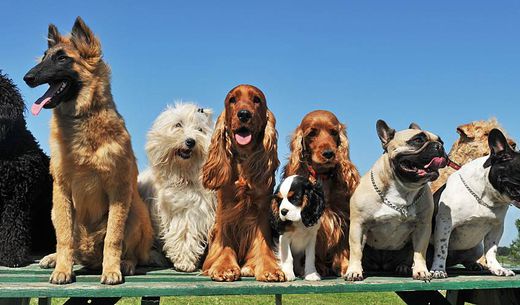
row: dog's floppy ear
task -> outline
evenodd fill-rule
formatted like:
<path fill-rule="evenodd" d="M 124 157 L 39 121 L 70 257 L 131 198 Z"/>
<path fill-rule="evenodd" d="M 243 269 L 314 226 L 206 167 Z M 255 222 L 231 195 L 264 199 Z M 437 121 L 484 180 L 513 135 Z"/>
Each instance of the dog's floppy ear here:
<path fill-rule="evenodd" d="M 310 227 L 316 224 L 319 220 L 323 214 L 325 203 L 324 195 L 321 183 L 312 184 L 309 180 L 305 185 L 305 194 L 307 202 L 301 211 L 301 218 L 303 223 L 306 227 Z"/>
<path fill-rule="evenodd" d="M 230 160 L 232 155 L 231 148 L 231 144 L 226 127 L 226 110 L 224 110 L 218 118 L 212 137 L 207 160 L 203 167 L 203 184 L 207 189 L 216 190 L 230 182 L 232 173 L 231 164 Z"/>
<path fill-rule="evenodd" d="M 506 161 L 510 160 L 513 158 L 512 154 L 514 151 L 509 145 L 508 141 L 504 135 L 500 130 L 495 128 L 489 134 L 488 138 L 488 142 L 491 152 L 489 157 L 484 164 L 484 169 L 492 165 L 497 162 Z"/>
<path fill-rule="evenodd" d="M 421 130 L 421 128 L 417 123 L 413 122 L 409 125 L 409 129 L 412 129 Z"/>
<path fill-rule="evenodd" d="M 48 39 L 47 37 L 48 43 L 48 48 L 50 48 L 61 42 L 61 36 L 57 28 L 54 24 L 49 24 L 48 31 Z"/>
<path fill-rule="evenodd" d="M 300 169 L 302 160 L 305 160 L 304 141 L 303 131 L 300 125 L 294 132 L 291 139 L 290 146 L 291 153 L 287 164 L 284 169 L 284 175 L 286 176 L 293 175 L 298 173 Z"/>
<path fill-rule="evenodd" d="M 82 57 L 86 59 L 99 59 L 101 56 L 101 45 L 98 39 L 91 30 L 79 16 L 78 16 L 73 26 L 71 33 L 71 41 Z"/>
<path fill-rule="evenodd" d="M 381 119 L 377 121 L 376 126 L 377 133 L 381 141 L 383 149 L 387 152 L 387 146 L 390 141 L 394 138 L 395 134 L 395 129 L 389 127 L 385 121 Z"/>
<path fill-rule="evenodd" d="M 461 140 L 466 141 L 474 138 L 475 137 L 474 132 L 474 128 L 473 128 L 471 123 L 467 124 L 459 125 L 456 130 Z"/>
<path fill-rule="evenodd" d="M 279 209 L 282 199 L 279 192 L 280 186 L 278 186 L 271 200 L 271 211 L 270 224 L 273 230 L 279 234 L 282 234 L 286 223 L 280 219 L 279 210 Z"/>
<path fill-rule="evenodd" d="M 347 187 L 347 199 L 352 195 L 353 191 L 357 186 L 360 178 L 359 173 L 357 169 L 350 159 L 349 148 L 349 143 L 348 138 L 346 132 L 346 126 L 340 123 L 339 139 L 338 154 L 337 154 L 340 167 L 340 174 L 344 181 Z"/>
<path fill-rule="evenodd" d="M 274 175 L 279 165 L 279 162 L 277 154 L 277 141 L 276 120 L 274 114 L 268 108 L 266 113 L 267 117 L 266 125 L 264 131 L 264 135 L 262 142 L 263 149 L 255 151 L 250 158 L 250 162 L 247 164 L 253 173 L 251 178 L 253 182 L 272 188 L 275 182 Z"/>

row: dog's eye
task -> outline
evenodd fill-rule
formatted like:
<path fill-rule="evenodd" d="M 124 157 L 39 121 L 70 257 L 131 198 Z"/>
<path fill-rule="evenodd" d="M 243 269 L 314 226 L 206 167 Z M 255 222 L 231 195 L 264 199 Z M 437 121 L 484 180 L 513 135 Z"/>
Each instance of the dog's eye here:
<path fill-rule="evenodd" d="M 516 150 L 517 144 L 515 143 L 511 143 L 511 146 L 513 150 Z"/>
<path fill-rule="evenodd" d="M 258 104 L 261 103 L 261 99 L 257 96 L 256 95 L 253 99 L 254 103 Z"/>
<path fill-rule="evenodd" d="M 59 55 L 61 56 L 58 56 L 57 60 L 61 62 L 62 62 L 66 61 L 68 57 L 64 55 Z"/>
<path fill-rule="evenodd" d="M 199 132 L 203 132 L 203 129 L 202 128 L 198 128 L 198 129 Z"/>
<path fill-rule="evenodd" d="M 236 101 L 235 97 L 231 97 L 229 100 L 230 105 L 231 104 L 235 104 L 236 102 Z"/>
<path fill-rule="evenodd" d="M 308 137 L 315 137 L 317 135 L 317 131 L 314 129 L 313 129 L 308 133 Z"/>
<path fill-rule="evenodd" d="M 333 136 L 337 136 L 338 135 L 338 131 L 334 129 L 330 131 L 330 134 Z"/>
<path fill-rule="evenodd" d="M 178 122 L 180 123 L 178 123 L 174 126 L 177 128 L 181 128 L 182 127 L 182 123 Z"/>

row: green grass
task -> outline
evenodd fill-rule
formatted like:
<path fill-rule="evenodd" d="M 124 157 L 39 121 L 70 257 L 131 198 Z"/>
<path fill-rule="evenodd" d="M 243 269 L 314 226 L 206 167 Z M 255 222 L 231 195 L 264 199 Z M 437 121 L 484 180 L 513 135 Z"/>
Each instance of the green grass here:
<path fill-rule="evenodd" d="M 388 292 L 383 292 L 379 293 L 357 293 L 327 294 L 283 295 L 283 305 L 303 305 L 307 304 L 318 305 L 343 304 L 356 304 L 373 305 L 386 304 L 391 305 L 404 304 L 396 294 Z M 165 297 L 161 298 L 161 305 L 175 305 L 179 304 L 188 305 L 225 305 L 235 305 L 249 304 L 270 305 L 274 305 L 274 296 L 270 295 L 252 296 L 248 295 L 246 296 L 218 296 L 196 297 Z M 140 305 L 140 298 L 124 298 L 117 303 L 119 305 Z M 52 305 L 62 305 L 67 299 L 52 299 Z M 37 305 L 37 299 L 31 299 L 31 305 Z"/>

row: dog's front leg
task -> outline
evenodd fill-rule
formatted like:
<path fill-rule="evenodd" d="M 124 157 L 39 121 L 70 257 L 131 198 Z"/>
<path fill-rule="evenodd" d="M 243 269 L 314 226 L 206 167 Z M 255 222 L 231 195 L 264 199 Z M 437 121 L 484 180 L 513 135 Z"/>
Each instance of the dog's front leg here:
<path fill-rule="evenodd" d="M 426 281 L 431 279 L 431 275 L 427 268 L 426 259 L 426 254 L 429 241 L 431 234 L 431 216 L 430 218 L 425 219 L 423 223 L 419 223 L 412 234 L 413 250 L 414 251 L 413 258 L 413 264 L 412 269 L 413 279 Z"/>
<path fill-rule="evenodd" d="M 316 269 L 315 262 L 315 257 L 316 239 L 316 235 L 314 235 L 311 239 L 307 246 L 305 250 L 305 280 L 314 281 L 322 280 L 319 274 Z"/>
<path fill-rule="evenodd" d="M 290 239 L 283 235 L 279 235 L 279 250 L 282 270 L 285 275 L 286 281 L 292 281 L 296 279 L 294 272 L 294 265 L 292 253 L 290 247 Z"/>
<path fill-rule="evenodd" d="M 250 247 L 246 256 L 246 266 L 254 266 L 255 277 L 257 281 L 272 282 L 278 282 L 285 281 L 285 275 L 279 266 L 273 250 L 271 230 L 269 223 L 269 217 L 260 215 L 258 219 L 260 223 L 254 232 L 254 236 Z"/>
<path fill-rule="evenodd" d="M 213 281 L 228 282 L 235 281 L 240 279 L 240 269 L 237 260 L 237 252 L 233 249 L 231 240 L 223 232 L 223 230 L 230 230 L 225 225 L 221 223 L 221 220 L 217 219 L 213 232 L 210 236 L 209 248 L 207 256 L 203 264 L 203 268 L 202 269 L 205 275 L 209 275 Z"/>
<path fill-rule="evenodd" d="M 485 255 L 490 272 L 495 275 L 500 276 L 514 276 L 515 274 L 512 270 L 504 268 L 496 259 L 496 255 L 499 242 L 503 233 L 503 220 L 501 223 L 493 227 L 489 233 L 485 236 L 484 241 L 484 247 Z"/>
<path fill-rule="evenodd" d="M 107 229 L 106 235 L 104 240 L 103 259 L 101 281 L 101 283 L 111 285 L 123 283 L 124 279 L 121 270 L 121 261 L 123 244 L 126 222 L 128 215 L 131 202 L 131 193 L 128 185 L 120 185 L 118 186 L 113 186 L 109 191 L 109 205 Z M 124 269 L 129 269 L 128 271 L 131 275 L 133 272 L 131 266 L 128 266 Z"/>
<path fill-rule="evenodd" d="M 449 242 L 452 230 L 452 219 L 450 215 L 450 209 L 448 208 L 441 202 L 439 205 L 439 209 L 438 213 L 436 217 L 436 224 L 434 234 L 434 258 L 431 270 L 431 274 L 433 278 L 445 278 L 448 276 L 446 272 L 446 264 L 448 253 Z"/>
<path fill-rule="evenodd" d="M 359 222 L 351 222 L 349 230 L 350 261 L 345 277 L 346 280 L 351 281 L 362 281 L 363 279 L 362 257 L 363 253 L 364 244 L 366 240 L 366 234 L 362 224 Z"/>
<path fill-rule="evenodd" d="M 73 237 L 74 215 L 74 211 L 72 205 L 71 195 L 64 191 L 64 187 L 55 180 L 53 184 L 53 204 L 51 216 L 56 233 L 57 245 L 55 268 L 50 278 L 50 283 L 57 284 L 64 284 L 71 283 L 74 277 L 73 270 L 73 263 L 74 241 Z"/>

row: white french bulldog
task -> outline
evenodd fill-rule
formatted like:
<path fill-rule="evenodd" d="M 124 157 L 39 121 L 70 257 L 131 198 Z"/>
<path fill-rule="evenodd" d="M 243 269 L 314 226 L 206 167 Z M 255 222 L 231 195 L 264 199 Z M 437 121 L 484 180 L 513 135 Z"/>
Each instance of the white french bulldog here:
<path fill-rule="evenodd" d="M 440 196 L 433 238 L 435 250 L 431 273 L 434 278 L 447 278 L 446 267 L 458 264 L 464 264 L 468 269 L 485 268 L 476 262 L 484 253 L 487 263 L 487 267 L 492 274 L 499 276 L 515 276 L 513 271 L 502 267 L 496 258 L 496 253 L 504 228 L 504 219 L 510 203 L 517 205 L 520 200 L 520 154 L 511 148 L 502 132 L 494 128 L 487 137 L 491 151 L 489 156 L 479 158 L 468 163 L 448 178 L 445 190 Z"/>

